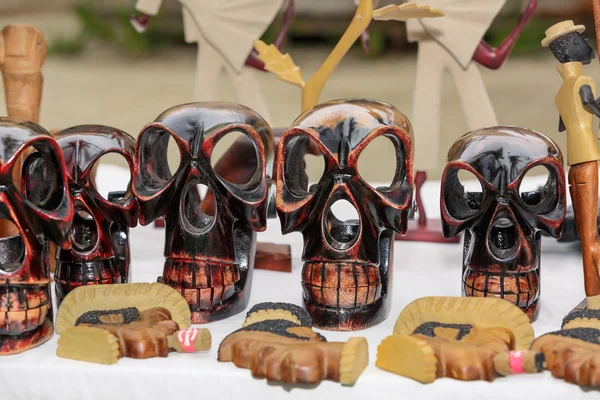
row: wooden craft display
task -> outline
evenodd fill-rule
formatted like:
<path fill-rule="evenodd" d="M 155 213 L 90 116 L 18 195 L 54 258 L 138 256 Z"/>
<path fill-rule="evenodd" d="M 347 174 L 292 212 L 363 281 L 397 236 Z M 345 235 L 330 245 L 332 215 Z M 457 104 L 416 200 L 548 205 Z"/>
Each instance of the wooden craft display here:
<path fill-rule="evenodd" d="M 311 329 L 311 318 L 302 307 L 287 303 L 261 303 L 252 307 L 247 315 L 242 328 L 227 336 L 219 345 L 218 360 L 222 362 L 233 362 L 237 367 L 250 369 L 253 377 L 289 384 L 316 384 L 323 380 L 331 380 L 347 385 L 354 384 L 368 364 L 368 343 L 364 337 L 354 337 L 345 342 L 327 342 L 323 336 Z"/>
<path fill-rule="evenodd" d="M 599 256 L 600 240 L 596 223 L 598 210 L 598 162 L 600 154 L 593 128 L 593 116 L 600 116 L 600 108 L 596 103 L 596 86 L 594 80 L 584 74 L 583 65 L 591 62 L 594 57 L 593 49 L 581 35 L 586 28 L 581 25 L 576 25 L 571 21 L 564 21 L 549 27 L 542 45 L 549 48 L 560 63 L 557 69 L 563 79 L 563 83 L 555 99 L 556 105 L 560 115 L 559 131 L 567 131 L 567 163 L 570 167 L 569 174 L 569 184 L 577 230 L 581 239 L 585 288 L 587 297 L 600 295 L 600 260 Z"/>
<path fill-rule="evenodd" d="M 439 220 L 428 219 L 421 197 L 421 189 L 427 178 L 427 172 L 437 167 L 440 156 L 441 132 L 442 89 L 444 82 L 444 75 L 447 71 L 454 82 L 464 113 L 469 131 L 498 125 L 496 115 L 480 73 L 477 64 L 492 69 L 498 69 L 504 64 L 521 33 L 534 14 L 538 0 L 529 0 L 527 5 L 520 15 L 516 26 L 497 48 L 493 48 L 482 38 L 506 2 L 506 0 L 417 0 L 416 4 L 425 4 L 442 10 L 445 14 L 444 18 L 411 19 L 406 22 L 408 41 L 418 43 L 417 68 L 415 86 L 413 94 L 413 109 L 410 117 L 416 136 L 415 163 L 416 199 L 418 211 L 418 220 L 410 224 L 409 233 L 399 239 L 432 242 L 448 242 L 441 232 Z M 460 241 L 458 236 L 449 241 L 456 242 Z"/>
<path fill-rule="evenodd" d="M 463 136 L 452 146 L 448 154 L 448 163 L 443 173 L 441 185 L 440 204 L 444 234 L 449 237 L 465 232 L 463 251 L 462 280 L 463 294 L 467 296 L 498 297 L 507 300 L 521 308 L 533 321 L 536 317 L 540 290 L 541 230 L 554 237 L 560 237 L 566 213 L 566 187 L 562 155 L 556 143 L 540 133 L 523 128 L 499 126 L 474 131 Z M 543 166 L 549 175 L 544 186 L 533 191 L 521 191 L 521 184 L 529 171 Z M 459 178 L 459 172 L 470 172 L 482 186 L 475 192 L 466 190 Z"/>
<path fill-rule="evenodd" d="M 63 130 L 54 134 L 64 156 L 75 213 L 70 231 L 71 249 L 59 249 L 57 256 L 57 267 L 55 273 L 56 300 L 59 305 L 66 294 L 80 285 L 126 283 L 130 280 L 129 228 L 137 225 L 139 210 L 129 182 L 125 192 L 112 191 L 104 198 L 98 191 L 94 183 L 93 173 L 101 158 L 108 153 L 119 154 L 124 158 L 130 169 L 133 169 L 135 140 L 125 132 L 111 127 L 99 125 L 82 125 Z"/>
<path fill-rule="evenodd" d="M 189 43 L 198 43 L 198 52 L 193 97 L 193 101 L 212 101 L 223 100 L 219 94 L 220 75 L 224 72 L 232 85 L 238 102 L 253 109 L 266 120 L 270 120 L 267 104 L 251 67 L 262 69 L 261 63 L 256 61 L 256 56 L 252 53 L 254 40 L 260 38 L 275 18 L 285 0 L 241 0 L 234 3 L 220 0 L 179 0 L 182 6 L 185 41 Z M 132 22 L 138 31 L 145 30 L 149 17 L 158 13 L 164 0 L 137 0 L 136 9 L 143 14 L 132 17 Z M 275 45 L 281 47 L 294 13 L 294 2 L 291 0 Z"/>
<path fill-rule="evenodd" d="M 136 157 L 133 176 L 133 191 L 140 207 L 140 223 L 145 226 L 163 215 L 166 221 L 165 264 L 160 281 L 173 287 L 184 296 L 192 310 L 192 323 L 204 323 L 228 317 L 244 310 L 249 298 L 256 246 L 256 232 L 266 228 L 270 178 L 268 171 L 272 171 L 274 154 L 272 132 L 263 118 L 248 108 L 238 104 L 223 102 L 206 102 L 181 105 L 165 111 L 153 122 L 144 127 L 138 137 L 136 147 Z M 243 184 L 232 183 L 218 174 L 211 166 L 211 154 L 218 141 L 232 132 L 241 132 L 254 144 L 257 165 L 250 180 Z M 201 183 L 214 193 L 216 206 L 214 212 L 207 214 L 201 210 L 201 197 L 197 187 Z M 180 151 L 181 161 L 176 171 L 170 171 L 167 160 L 167 148 L 171 136 Z"/>
<path fill-rule="evenodd" d="M 376 363 L 377 367 L 423 383 L 430 383 L 441 377 L 447 377 L 465 381 L 478 380 L 493 381 L 498 375 L 494 368 L 494 356 L 513 350 L 527 350 L 534 338 L 534 331 L 526 315 L 516 307 L 505 300 L 492 298 L 482 298 L 426 297 L 415 300 L 402 310 L 394 327 L 394 334 L 384 339 L 378 347 Z"/>
<path fill-rule="evenodd" d="M 53 319 L 47 245 L 51 241 L 66 249 L 70 247 L 68 236 L 73 216 L 73 204 L 69 190 L 65 164 L 60 147 L 47 131 L 33 122 L 0 118 L 0 143 L 11 144 L 3 147 L 3 158 L 1 162 L 0 177 L 4 186 L 0 196 L 0 217 L 13 223 L 19 231 L 16 235 L 0 238 L 0 274 L 2 278 L 0 289 L 0 355 L 15 354 L 39 345 L 50 339 L 53 333 Z M 21 181 L 16 185 L 13 180 L 15 168 L 21 173 L 21 161 L 23 161 Z"/>
<path fill-rule="evenodd" d="M 68 293 L 58 311 L 56 323 L 57 333 L 61 335 L 58 341 L 57 356 L 64 358 L 103 364 L 113 364 L 123 357 L 143 359 L 154 357 L 166 357 L 170 351 L 185 352 L 193 352 L 211 349 L 211 335 L 207 329 L 189 328 L 191 323 L 189 308 L 184 298 L 174 289 L 159 283 L 134 283 L 135 284 L 81 286 Z"/>
<path fill-rule="evenodd" d="M 301 115 L 284 134 L 278 147 L 276 171 L 277 182 L 276 205 L 284 235 L 293 231 L 302 232 L 304 241 L 302 281 L 304 304 L 317 328 L 335 330 L 359 330 L 378 324 L 388 316 L 391 304 L 392 286 L 393 244 L 394 232 L 406 233 L 408 216 L 412 202 L 413 181 L 412 168 L 413 151 L 411 126 L 406 117 L 390 104 L 369 100 L 355 99 L 322 103 Z M 372 187 L 360 177 L 357 166 L 363 150 L 380 135 L 389 138 L 395 148 L 396 160 L 394 179 L 389 187 Z M 304 156 L 311 141 L 325 159 L 325 169 L 318 183 L 309 187 L 304 168 Z M 347 200 L 358 214 L 358 219 L 343 221 L 337 218 L 332 211 L 334 203 Z"/>

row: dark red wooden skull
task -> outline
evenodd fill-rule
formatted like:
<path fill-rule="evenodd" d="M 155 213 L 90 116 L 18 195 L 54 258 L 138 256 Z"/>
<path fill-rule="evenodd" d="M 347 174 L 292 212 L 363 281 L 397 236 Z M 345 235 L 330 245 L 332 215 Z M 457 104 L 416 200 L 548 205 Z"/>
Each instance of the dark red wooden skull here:
<path fill-rule="evenodd" d="M 33 123 L 0 118 L 0 218 L 11 221 L 20 232 L 14 236 L 0 238 L 0 277 L 2 281 L 0 288 L 0 355 L 19 353 L 43 343 L 52 336 L 53 329 L 49 266 L 48 239 L 67 249 L 70 245 L 68 239 L 69 226 L 73 216 L 73 207 L 68 187 L 64 161 L 58 145 L 46 130 Z M 16 183 L 13 177 L 18 176 L 20 171 L 21 181 Z M 18 170 L 23 159 L 22 169 Z"/>
<path fill-rule="evenodd" d="M 451 148 L 448 155 L 448 163 L 443 174 L 441 188 L 441 212 L 445 237 L 451 237 L 465 229 L 462 285 L 464 296 L 501 297 L 519 306 L 531 319 L 535 319 L 540 291 L 541 230 L 556 238 L 560 236 L 566 212 L 566 188 L 562 155 L 557 145 L 549 138 L 539 133 L 521 128 L 501 126 L 478 130 L 462 136 Z M 536 166 L 546 167 L 549 178 L 544 186 L 532 191 L 521 190 L 521 185 L 526 174 Z M 460 181 L 458 175 L 461 170 L 469 171 L 480 182 L 481 190 L 468 192 Z"/>
<path fill-rule="evenodd" d="M 78 286 L 92 284 L 126 283 L 129 279 L 129 258 L 128 227 L 136 227 L 139 213 L 136 201 L 131 189 L 131 182 L 125 191 L 110 192 L 105 199 L 98 191 L 93 181 L 92 173 L 101 158 L 108 153 L 117 153 L 123 156 L 132 171 L 135 146 L 135 140 L 128 134 L 118 129 L 99 125 L 81 125 L 64 130 L 56 134 L 55 138 L 62 150 L 66 165 L 70 191 L 74 204 L 74 215 L 70 233 L 72 248 L 59 250 L 55 275 L 57 303 L 60 304 L 65 295 Z"/>
<path fill-rule="evenodd" d="M 145 126 L 138 137 L 134 177 L 134 191 L 141 208 L 140 222 L 145 225 L 164 215 L 166 227 L 164 275 L 158 280 L 180 291 L 190 305 L 193 323 L 203 323 L 226 318 L 245 309 L 249 297 L 256 242 L 256 232 L 266 229 L 269 185 L 274 153 L 272 132 L 266 122 L 257 114 L 248 108 L 237 104 L 224 102 L 184 104 L 165 111 L 154 122 Z M 253 143 L 257 158 L 257 168 L 251 179 L 246 184 L 234 184 L 220 177 L 211 167 L 211 154 L 217 142 L 232 132 L 241 132 Z M 216 204 L 214 215 L 206 215 L 200 207 L 201 197 L 196 187 L 200 184 L 205 185 L 213 192 Z M 167 161 L 167 149 L 170 136 L 174 139 L 182 159 L 175 173 L 171 173 Z"/>
<path fill-rule="evenodd" d="M 412 203 L 413 182 L 412 165 L 412 129 L 406 117 L 391 105 L 371 100 L 347 100 L 323 103 L 301 115 L 283 135 L 278 149 L 277 176 L 277 207 L 284 234 L 293 231 L 301 231 L 304 237 L 302 284 L 304 292 L 304 304 L 311 316 L 314 325 L 320 328 L 335 330 L 352 330 L 363 329 L 381 322 L 387 317 L 391 303 L 391 284 L 394 231 L 406 233 L 409 210 Z M 395 148 L 397 170 L 390 186 L 374 188 L 361 178 L 357 166 L 362 151 L 375 139 L 383 135 L 390 139 Z M 310 139 L 317 145 L 325 158 L 325 170 L 318 184 L 308 187 L 303 158 Z M 332 204 L 341 199 L 349 201 L 358 213 L 358 220 L 340 221 L 331 211 Z"/>

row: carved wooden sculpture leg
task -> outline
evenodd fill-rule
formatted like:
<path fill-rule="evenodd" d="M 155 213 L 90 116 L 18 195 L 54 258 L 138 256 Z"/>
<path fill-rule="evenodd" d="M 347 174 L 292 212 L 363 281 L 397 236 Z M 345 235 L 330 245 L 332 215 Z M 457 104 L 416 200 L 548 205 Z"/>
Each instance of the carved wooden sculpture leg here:
<path fill-rule="evenodd" d="M 253 307 L 248 313 L 242 328 L 226 337 L 219 347 L 218 360 L 222 362 L 233 362 L 237 367 L 250 369 L 253 377 L 290 384 L 298 383 L 315 384 L 323 380 L 330 380 L 349 385 L 354 384 L 368 363 L 368 345 L 366 339 L 361 337 L 350 338 L 347 342 L 326 342 L 322 336 L 312 330 L 310 317 L 304 309 L 293 304 L 279 303 L 261 303 Z"/>
<path fill-rule="evenodd" d="M 578 164 L 572 166 L 569 172 L 569 180 L 570 190 L 578 232 L 581 238 L 585 287 L 587 297 L 600 294 L 600 269 L 599 244 L 600 240 L 596 223 L 598 204 L 598 165 L 596 161 Z"/>
<path fill-rule="evenodd" d="M 138 319 L 131 323 L 127 323 L 128 313 L 134 310 L 128 309 L 104 312 L 100 311 L 92 311 L 85 314 L 80 317 L 84 322 L 66 330 L 61 336 L 58 342 L 57 355 L 60 357 L 104 364 L 114 364 L 119 358 L 126 357 L 141 359 L 156 357 L 167 357 L 170 350 L 181 352 L 208 350 L 211 345 L 211 335 L 207 329 L 193 329 L 180 331 L 177 323 L 171 319 L 171 313 L 165 308 L 157 307 L 140 312 Z"/>
<path fill-rule="evenodd" d="M 402 311 L 394 328 L 394 334 L 383 340 L 378 348 L 376 364 L 379 368 L 425 383 L 432 383 L 436 378 L 449 377 L 460 380 L 482 380 L 493 381 L 498 375 L 495 369 L 494 359 L 496 355 L 514 350 L 527 348 L 533 337 L 533 330 L 526 315 L 515 306 L 501 299 L 487 298 L 470 298 L 430 297 L 415 300 Z"/>

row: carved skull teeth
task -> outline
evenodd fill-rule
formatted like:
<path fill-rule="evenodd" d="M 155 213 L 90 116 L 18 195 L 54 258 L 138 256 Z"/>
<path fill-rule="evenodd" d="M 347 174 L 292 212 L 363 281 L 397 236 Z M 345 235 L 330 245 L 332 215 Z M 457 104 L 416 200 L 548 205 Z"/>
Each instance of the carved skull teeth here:
<path fill-rule="evenodd" d="M 306 262 L 303 267 L 302 278 L 305 300 L 327 307 L 334 308 L 350 309 L 374 303 L 381 297 L 382 283 L 378 266 L 352 262 Z"/>
<path fill-rule="evenodd" d="M 463 278 L 463 293 L 468 296 L 481 297 L 499 297 L 509 301 L 523 309 L 528 309 L 535 306 L 539 298 L 540 291 L 539 268 L 528 269 L 526 272 L 510 273 L 502 273 L 498 271 L 490 270 L 478 270 L 466 267 Z"/>
<path fill-rule="evenodd" d="M 190 305 L 192 311 L 210 310 L 212 308 L 221 305 L 235 294 L 235 283 L 240 280 L 240 273 L 238 265 L 231 263 L 230 264 L 196 260 L 196 261 L 172 259 L 167 259 L 164 271 L 164 282 L 182 293 Z"/>
<path fill-rule="evenodd" d="M 16 335 L 35 330 L 45 321 L 49 307 L 48 284 L 34 285 L 19 285 L 6 281 L 4 285 L 0 286 L 0 335 Z"/>

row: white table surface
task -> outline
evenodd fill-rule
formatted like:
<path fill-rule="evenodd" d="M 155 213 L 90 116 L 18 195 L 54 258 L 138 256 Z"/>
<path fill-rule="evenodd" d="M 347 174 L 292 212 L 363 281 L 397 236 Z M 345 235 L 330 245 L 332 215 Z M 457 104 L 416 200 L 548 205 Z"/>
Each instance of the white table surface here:
<path fill-rule="evenodd" d="M 374 364 L 377 346 L 383 338 L 390 335 L 399 312 L 412 300 L 425 296 L 460 296 L 462 244 L 435 244 L 396 241 L 393 280 L 393 304 L 389 318 L 377 326 L 363 331 L 347 333 L 322 331 L 329 341 L 344 341 L 353 336 L 365 336 L 369 341 L 370 364 L 353 387 L 344 387 L 337 383 L 325 381 L 314 387 L 288 387 L 252 378 L 249 370 L 236 368 L 233 364 L 216 362 L 219 343 L 226 335 L 241 327 L 245 312 L 225 320 L 205 325 L 212 332 L 213 346 L 209 352 L 192 354 L 171 353 L 169 357 L 144 360 L 122 359 L 115 365 L 105 366 L 64 359 L 56 357 L 57 335 L 44 345 L 19 355 L 0 357 L 0 399 L 62 399 L 104 399 L 222 399 L 251 400 L 308 398 L 349 399 L 462 399 L 547 399 L 600 398 L 598 391 L 585 392 L 577 386 L 552 378 L 549 372 L 536 375 L 523 375 L 497 379 L 494 383 L 482 382 L 464 382 L 443 378 L 427 386 L 376 368 Z M 540 315 L 534 326 L 537 335 L 558 329 L 564 315 L 584 298 L 581 260 L 577 245 L 559 243 L 544 237 L 542 261 Z M 260 241 L 292 244 L 293 272 L 289 273 L 255 270 L 249 306 L 265 301 L 281 301 L 301 304 L 302 298 L 300 281 L 302 236 L 298 233 L 282 236 L 278 220 L 269 220 L 268 230 L 258 235 Z M 162 272 L 164 231 L 148 226 L 134 228 L 131 233 L 132 268 L 133 282 L 154 282 Z M 439 182 L 428 182 L 423 191 L 430 217 L 438 216 Z"/>

